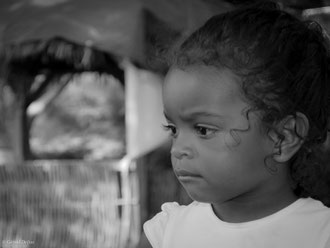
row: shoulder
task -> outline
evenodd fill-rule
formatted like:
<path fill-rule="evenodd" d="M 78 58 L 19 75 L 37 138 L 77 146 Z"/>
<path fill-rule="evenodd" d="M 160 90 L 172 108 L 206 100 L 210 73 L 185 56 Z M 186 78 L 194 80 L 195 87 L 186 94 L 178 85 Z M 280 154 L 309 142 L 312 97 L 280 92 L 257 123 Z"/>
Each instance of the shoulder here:
<path fill-rule="evenodd" d="M 155 221 L 169 219 L 178 215 L 183 214 L 189 213 L 191 212 L 198 211 L 198 209 L 202 208 L 204 204 L 199 202 L 194 201 L 188 205 L 180 205 L 176 202 L 169 202 L 162 204 L 161 209 L 161 211 L 157 214 L 150 220 L 145 223 L 149 223 Z"/>
<path fill-rule="evenodd" d="M 330 227 L 330 208 L 326 207 L 321 201 L 316 200 L 312 198 L 300 198 L 298 208 L 294 212 L 293 217 L 299 218 L 303 221 L 319 223 L 320 224 L 321 223 L 325 224 Z"/>
<path fill-rule="evenodd" d="M 168 222 L 177 217 L 188 213 L 194 211 L 199 208 L 202 203 L 194 202 L 193 202 L 188 205 L 180 205 L 176 202 L 166 202 L 168 203 L 164 203 L 161 207 L 161 211 L 157 214 L 151 219 L 144 223 L 144 229 L 153 226 L 161 226 L 163 229 L 168 223 Z"/>
<path fill-rule="evenodd" d="M 171 223 L 179 221 L 183 221 L 184 218 L 198 210 L 204 203 L 193 202 L 188 205 L 180 205 L 176 202 L 170 202 L 164 203 L 161 207 L 161 211 L 157 214 L 151 219 L 144 223 L 143 228 L 146 236 L 151 244 L 154 248 L 160 247 L 166 230 Z"/>
<path fill-rule="evenodd" d="M 307 213 L 311 214 L 318 215 L 330 218 L 330 208 L 329 208 L 322 203 L 321 201 L 313 199 L 314 198 L 306 198 L 302 200 L 305 202 L 303 210 Z"/>
<path fill-rule="evenodd" d="M 302 208 L 298 212 L 298 216 L 300 220 L 295 221 L 296 224 L 303 227 L 306 233 L 309 233 L 309 237 L 314 235 L 319 242 L 328 244 L 323 247 L 330 247 L 330 209 L 321 202 L 317 200 L 310 198 L 306 198 L 302 200 L 304 203 Z"/>

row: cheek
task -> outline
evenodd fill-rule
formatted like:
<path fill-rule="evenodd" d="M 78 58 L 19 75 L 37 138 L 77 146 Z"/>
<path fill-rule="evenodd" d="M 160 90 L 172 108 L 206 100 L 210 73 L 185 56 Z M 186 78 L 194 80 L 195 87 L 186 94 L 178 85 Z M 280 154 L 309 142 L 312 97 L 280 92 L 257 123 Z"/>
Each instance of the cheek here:
<path fill-rule="evenodd" d="M 228 160 L 231 160 L 240 155 L 240 150 L 239 146 L 240 146 L 238 138 L 237 139 L 233 138 L 231 134 L 227 132 L 223 132 L 217 137 L 213 139 L 203 141 L 196 146 L 196 150 L 198 151 L 198 156 L 197 158 L 203 161 L 207 161 L 213 164 L 222 164 Z"/>
<path fill-rule="evenodd" d="M 260 170 L 260 168 L 264 168 L 264 152 L 257 147 L 257 145 L 249 142 L 243 141 L 240 136 L 234 137 L 227 133 L 220 141 L 210 141 L 206 143 L 198 148 L 199 153 L 198 162 L 201 166 L 201 170 L 212 178 L 214 174 L 222 178 L 228 178 L 225 180 L 234 180 L 254 170 Z"/>
<path fill-rule="evenodd" d="M 203 158 L 203 165 L 201 168 L 201 173 L 206 181 L 210 188 L 212 188 L 217 192 L 223 192 L 217 194 L 224 196 L 234 194 L 234 195 L 244 191 L 249 188 L 257 182 L 258 182 L 259 178 L 263 178 L 265 174 L 264 172 L 264 166 L 259 164 L 257 165 L 251 165 L 251 161 L 249 161 L 247 157 L 241 156 L 234 152 L 230 153 L 226 153 L 210 154 Z"/>
<path fill-rule="evenodd" d="M 201 164 L 202 164 L 201 168 L 205 174 L 210 176 L 211 177 L 216 175 L 222 177 L 230 177 L 230 178 L 234 177 L 241 166 L 241 164 L 240 157 L 236 156 L 234 156 L 229 152 L 210 152 L 203 154 L 200 158 Z"/>
<path fill-rule="evenodd" d="M 219 142 L 211 141 L 206 143 L 198 148 L 199 152 L 199 155 L 197 159 L 201 169 L 205 174 L 211 177 L 216 176 L 226 177 L 228 176 L 233 177 L 235 167 L 231 164 L 240 165 L 240 157 L 238 153 L 234 151 L 224 142 Z M 224 139 L 224 137 L 221 138 Z"/>
<path fill-rule="evenodd" d="M 244 141 L 244 143 L 243 142 L 246 138 L 244 134 L 239 131 L 231 130 L 232 131 L 227 131 L 220 134 L 217 138 L 203 141 L 201 145 L 197 147 L 197 150 L 201 152 L 202 153 L 209 153 L 213 154 L 213 153 L 217 154 L 222 153 L 226 154 L 231 155 L 235 153 L 239 154 L 242 150 L 247 149 L 245 148 L 241 149 L 242 144 L 244 147 L 244 145 L 249 142 Z"/>
<path fill-rule="evenodd" d="M 171 153 L 171 164 L 173 168 L 177 167 L 178 166 L 177 162 L 178 164 L 178 159 L 176 159 Z"/>

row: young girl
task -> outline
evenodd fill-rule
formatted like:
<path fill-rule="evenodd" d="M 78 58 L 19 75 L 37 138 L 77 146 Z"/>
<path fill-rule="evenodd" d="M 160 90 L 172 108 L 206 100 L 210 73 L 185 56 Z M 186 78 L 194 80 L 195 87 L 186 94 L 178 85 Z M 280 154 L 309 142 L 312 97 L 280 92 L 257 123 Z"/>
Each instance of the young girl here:
<path fill-rule="evenodd" d="M 153 248 L 330 248 L 330 210 L 315 198 L 322 197 L 317 194 L 319 188 L 326 184 L 325 168 L 330 165 L 321 163 L 319 158 L 326 149 L 324 145 L 327 138 L 328 117 L 330 113 L 329 46 L 320 26 L 314 23 L 300 21 L 291 15 L 280 10 L 273 4 L 240 9 L 213 17 L 202 27 L 185 40 L 179 48 L 165 81 L 163 91 L 164 113 L 168 122 L 166 127 L 170 132 L 173 140 L 171 155 L 174 172 L 194 202 L 187 206 L 180 206 L 176 203 L 165 203 L 160 213 L 144 224 L 144 231 Z"/>

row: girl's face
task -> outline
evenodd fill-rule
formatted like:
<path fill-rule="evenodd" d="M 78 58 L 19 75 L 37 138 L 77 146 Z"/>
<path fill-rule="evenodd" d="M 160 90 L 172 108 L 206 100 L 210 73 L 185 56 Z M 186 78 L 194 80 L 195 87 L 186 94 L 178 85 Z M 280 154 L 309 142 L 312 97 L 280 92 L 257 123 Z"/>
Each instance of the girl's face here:
<path fill-rule="evenodd" d="M 168 124 L 166 128 L 170 131 L 173 138 L 171 156 L 174 172 L 192 199 L 203 202 L 220 203 L 248 195 L 254 195 L 267 192 L 272 186 L 271 180 L 272 176 L 265 163 L 270 163 L 266 157 L 273 153 L 274 144 L 262 129 L 257 113 L 252 111 L 247 116 L 246 111 L 250 106 L 240 97 L 239 78 L 228 70 L 217 70 L 213 68 L 200 66 L 184 70 L 173 69 L 169 72 L 166 78 L 163 91 L 164 111 Z"/>

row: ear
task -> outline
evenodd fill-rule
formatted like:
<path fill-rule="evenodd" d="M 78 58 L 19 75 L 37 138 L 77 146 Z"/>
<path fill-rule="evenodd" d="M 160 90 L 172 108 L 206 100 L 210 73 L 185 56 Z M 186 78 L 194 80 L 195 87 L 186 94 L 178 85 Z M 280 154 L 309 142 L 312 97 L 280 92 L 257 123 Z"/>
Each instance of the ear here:
<path fill-rule="evenodd" d="M 308 118 L 303 114 L 297 111 L 296 116 L 290 115 L 283 119 L 277 126 L 276 131 L 271 131 L 270 135 L 275 142 L 274 149 L 274 157 L 273 155 L 274 160 L 280 163 L 288 162 L 300 148 L 304 142 L 304 138 L 307 136 L 309 128 L 309 123 Z"/>

